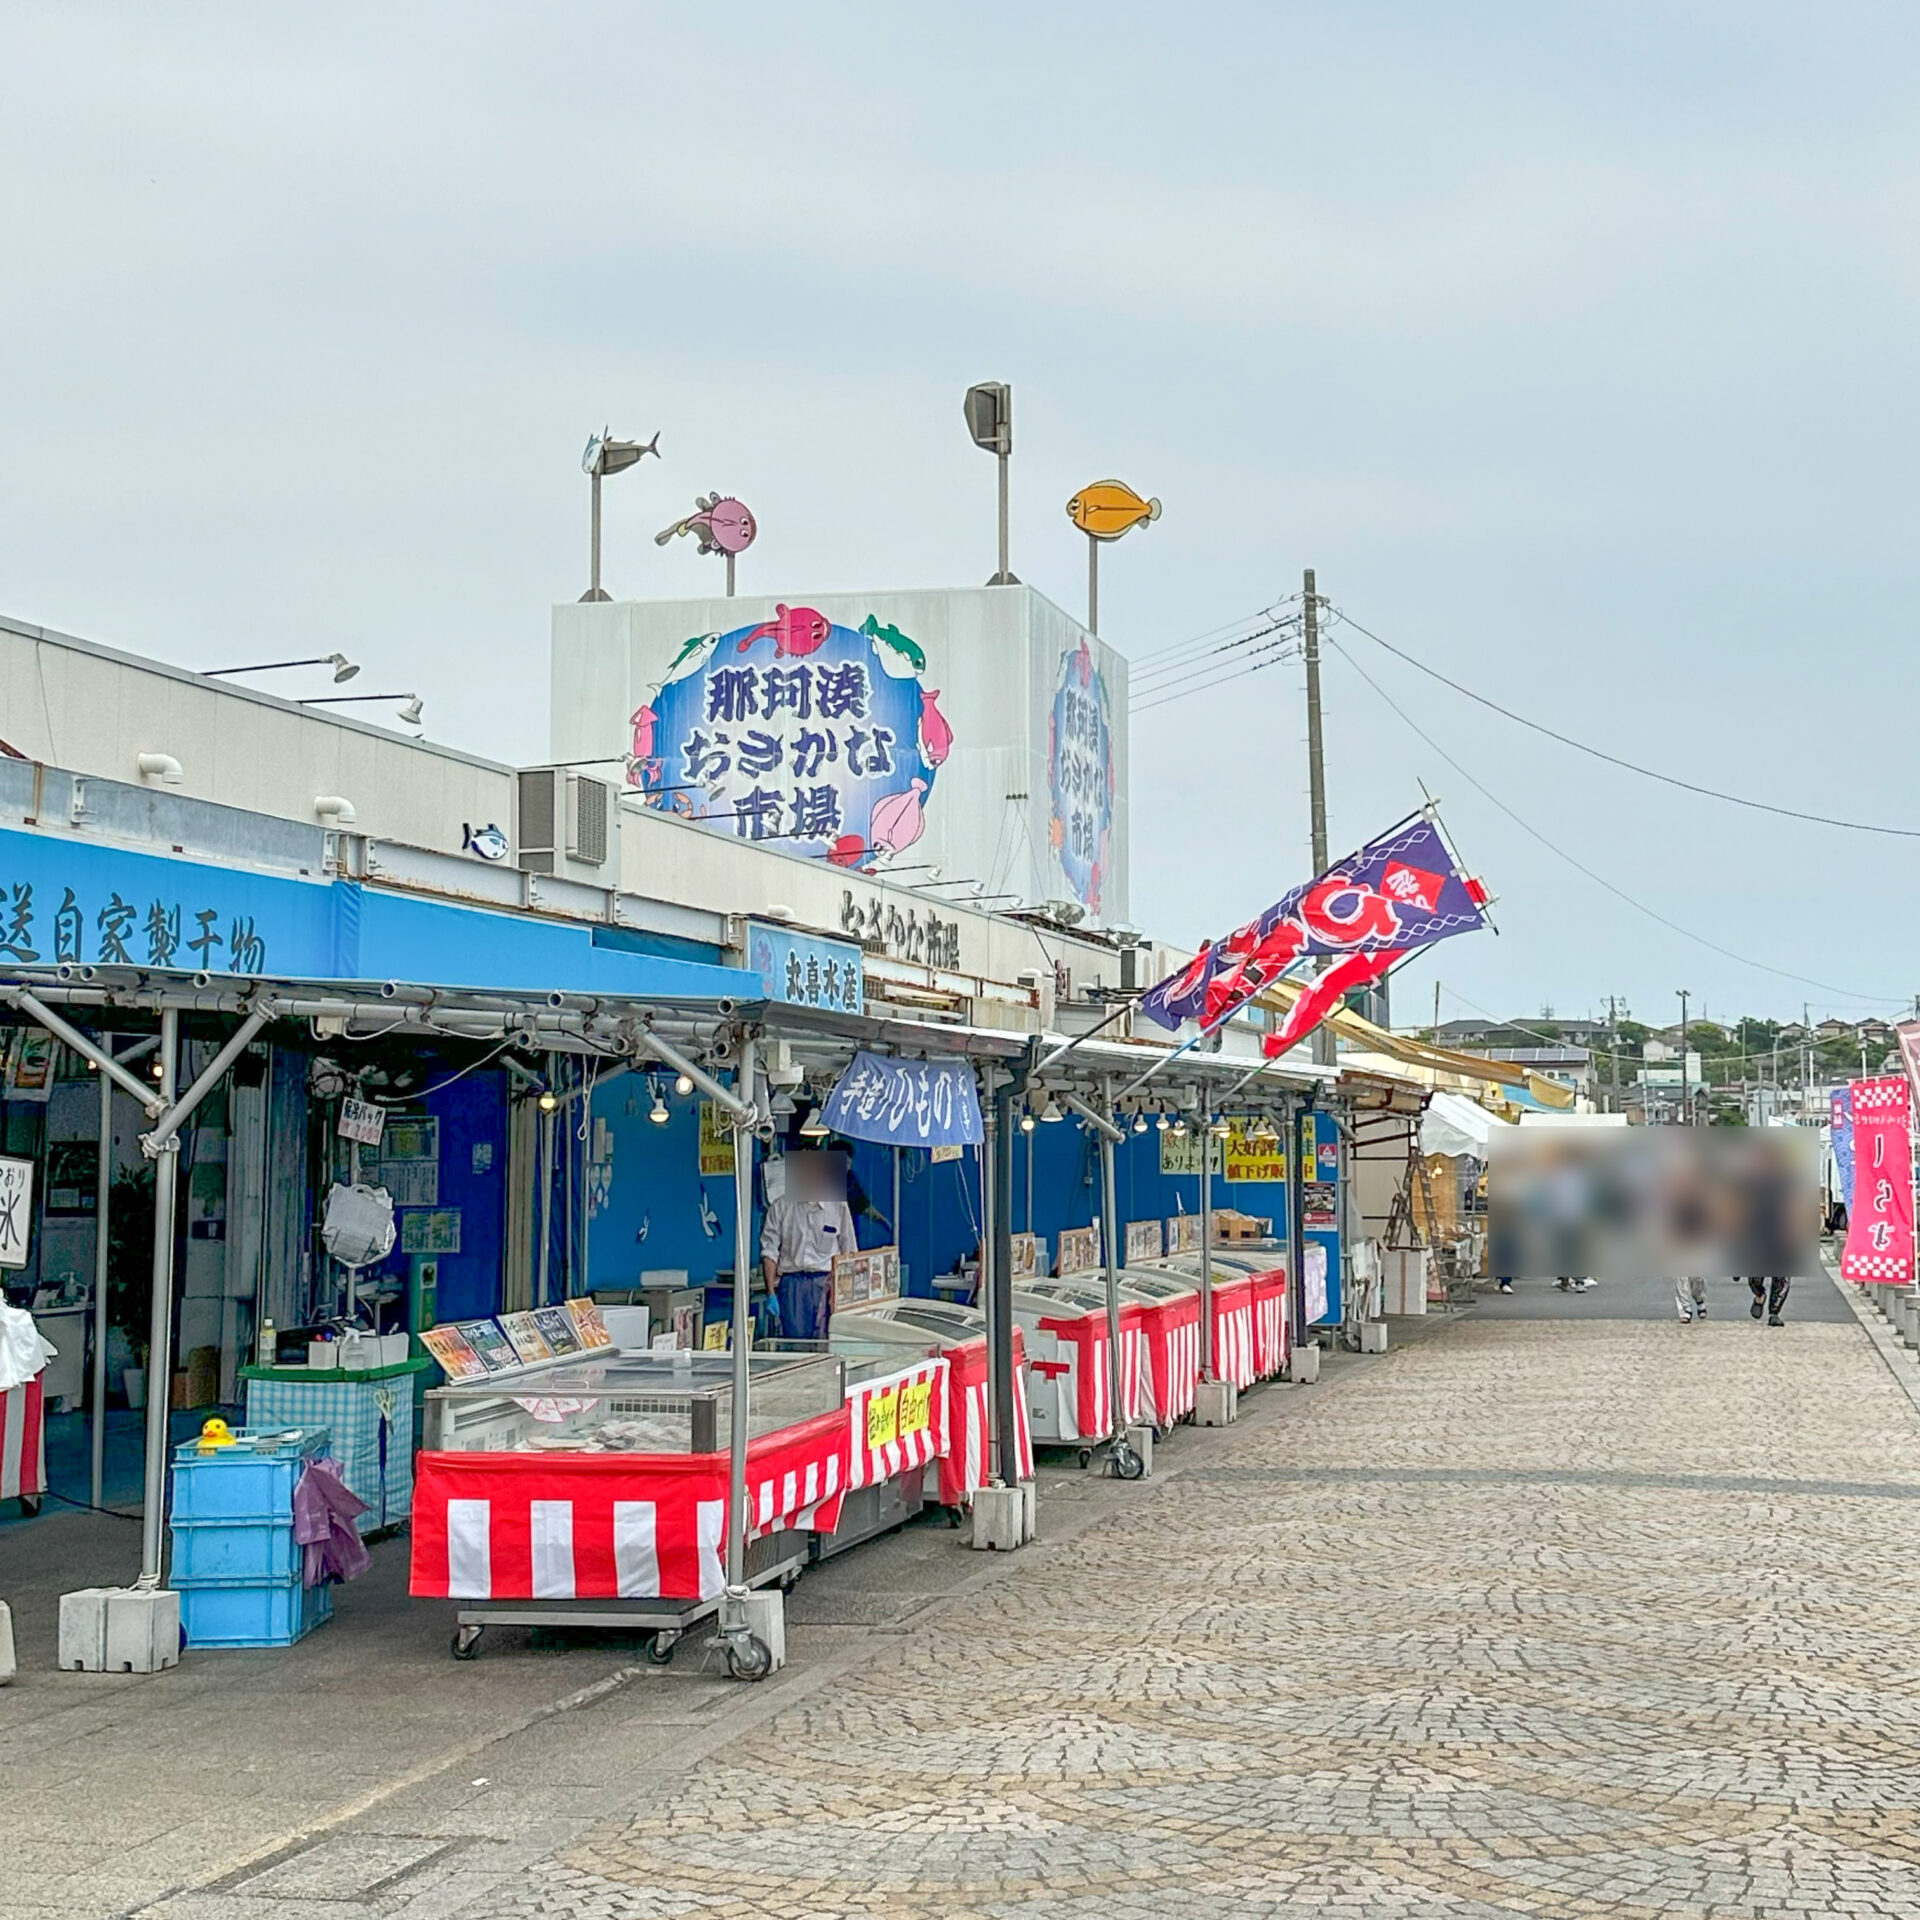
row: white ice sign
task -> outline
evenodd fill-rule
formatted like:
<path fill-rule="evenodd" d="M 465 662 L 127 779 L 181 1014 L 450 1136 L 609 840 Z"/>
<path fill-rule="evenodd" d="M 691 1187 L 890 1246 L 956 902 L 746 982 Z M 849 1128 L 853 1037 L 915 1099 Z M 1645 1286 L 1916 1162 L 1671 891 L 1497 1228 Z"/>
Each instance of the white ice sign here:
<path fill-rule="evenodd" d="M 0 1158 L 0 1268 L 24 1268 L 28 1263 L 32 1216 L 33 1163 L 30 1159 Z"/>

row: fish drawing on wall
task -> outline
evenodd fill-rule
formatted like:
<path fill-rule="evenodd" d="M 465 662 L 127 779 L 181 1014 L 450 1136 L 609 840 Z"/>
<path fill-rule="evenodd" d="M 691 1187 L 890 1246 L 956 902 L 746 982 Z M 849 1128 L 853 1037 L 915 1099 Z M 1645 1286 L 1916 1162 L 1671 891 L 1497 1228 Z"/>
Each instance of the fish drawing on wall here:
<path fill-rule="evenodd" d="M 650 1212 L 643 1213 L 642 1219 L 635 1235 L 636 1243 L 643 1243 L 648 1239 L 650 1232 Z"/>
<path fill-rule="evenodd" d="M 509 850 L 509 842 L 505 833 L 497 824 L 490 822 L 476 828 L 470 824 L 463 825 L 463 849 L 490 863 L 504 859 Z"/>
<path fill-rule="evenodd" d="M 928 790 L 928 782 L 916 777 L 906 792 L 890 796 L 876 803 L 872 811 L 868 842 L 875 851 L 899 852 L 916 843 L 924 831 L 924 809 L 921 796 Z"/>
<path fill-rule="evenodd" d="M 710 1239 L 718 1238 L 720 1231 L 720 1219 L 710 1202 L 703 1185 L 699 1193 L 700 1222 L 705 1236 Z"/>
<path fill-rule="evenodd" d="M 737 644 L 737 652 L 746 654 L 759 639 L 770 637 L 774 638 L 777 657 L 799 657 L 813 653 L 825 643 L 832 626 L 826 616 L 813 609 L 776 605 L 776 619 L 751 629 Z"/>
<path fill-rule="evenodd" d="M 753 543 L 757 532 L 757 524 L 750 510 L 736 498 L 716 494 L 696 497 L 696 512 L 668 527 L 655 536 L 657 545 L 664 546 L 677 536 L 693 533 L 698 537 L 698 550 L 702 555 L 716 551 L 731 555 L 742 553 Z"/>
<path fill-rule="evenodd" d="M 953 738 L 952 728 L 938 709 L 939 689 L 922 691 L 920 731 L 922 754 L 929 765 L 936 768 L 943 764 L 951 749 Z"/>
<path fill-rule="evenodd" d="M 1158 520 L 1162 511 L 1158 498 L 1144 499 L 1124 483 L 1110 479 L 1092 483 L 1075 494 L 1067 503 L 1066 512 L 1075 526 L 1096 540 L 1116 540 L 1136 526 Z"/>
<path fill-rule="evenodd" d="M 922 648 L 893 625 L 881 623 L 870 613 L 858 631 L 897 656 L 914 674 L 923 671 L 926 665 L 926 656 Z"/>

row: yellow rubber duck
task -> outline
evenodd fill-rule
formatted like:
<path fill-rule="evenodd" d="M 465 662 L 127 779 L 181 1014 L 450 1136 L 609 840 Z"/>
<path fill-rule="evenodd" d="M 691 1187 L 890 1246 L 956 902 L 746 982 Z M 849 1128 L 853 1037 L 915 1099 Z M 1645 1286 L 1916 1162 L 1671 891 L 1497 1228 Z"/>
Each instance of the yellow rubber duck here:
<path fill-rule="evenodd" d="M 206 1453 L 237 1444 L 235 1436 L 224 1419 L 216 1416 L 205 1420 L 198 1443 L 198 1452 Z"/>

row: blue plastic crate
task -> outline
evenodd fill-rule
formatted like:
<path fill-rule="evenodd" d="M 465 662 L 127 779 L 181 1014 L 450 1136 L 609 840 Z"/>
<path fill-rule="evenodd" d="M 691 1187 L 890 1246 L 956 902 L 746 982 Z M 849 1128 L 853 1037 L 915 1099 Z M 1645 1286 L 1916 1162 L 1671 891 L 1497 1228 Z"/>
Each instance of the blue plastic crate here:
<path fill-rule="evenodd" d="M 301 1573 L 303 1550 L 294 1539 L 291 1520 L 183 1520 L 176 1514 L 173 1521 L 170 1583 L 176 1586 L 297 1579 Z"/>
<path fill-rule="evenodd" d="M 176 1522 L 215 1521 L 291 1521 L 293 1489 L 307 1461 L 330 1450 L 330 1434 L 327 1428 L 306 1428 L 265 1435 L 239 1429 L 235 1445 L 202 1453 L 196 1440 L 176 1446 L 174 1459 L 173 1515 Z"/>
<path fill-rule="evenodd" d="M 178 1583 L 183 1633 L 188 1650 L 251 1648 L 291 1645 L 332 1616 L 332 1587 L 325 1585 L 305 1589 L 296 1580 L 197 1587 Z"/>

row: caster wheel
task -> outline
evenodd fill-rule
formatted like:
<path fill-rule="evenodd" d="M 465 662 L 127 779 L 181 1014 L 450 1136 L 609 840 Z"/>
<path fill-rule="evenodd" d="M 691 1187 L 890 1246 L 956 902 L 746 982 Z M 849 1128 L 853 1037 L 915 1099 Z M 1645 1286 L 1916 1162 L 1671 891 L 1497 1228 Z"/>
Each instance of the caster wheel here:
<path fill-rule="evenodd" d="M 485 1628 L 479 1626 L 464 1626 L 456 1629 L 451 1642 L 451 1654 L 457 1660 L 470 1661 L 478 1658 L 480 1638 Z"/>
<path fill-rule="evenodd" d="M 765 1679 L 772 1669 L 771 1650 L 756 1636 L 749 1634 L 740 1639 L 730 1641 L 727 1646 L 727 1663 L 730 1674 L 736 1680 L 757 1682 Z"/>
<path fill-rule="evenodd" d="M 644 1649 L 644 1657 L 650 1665 L 663 1666 L 671 1663 L 679 1636 L 664 1632 L 656 1632 L 648 1637 Z"/>
<path fill-rule="evenodd" d="M 955 1505 L 945 1508 L 949 1529 L 954 1530 L 960 1530 L 966 1523 L 966 1511 L 962 1506 Z"/>
<path fill-rule="evenodd" d="M 1114 1448 L 1110 1457 L 1114 1476 L 1126 1481 L 1137 1481 L 1145 1475 L 1145 1459 L 1132 1448 L 1122 1443 Z"/>
<path fill-rule="evenodd" d="M 1081 1469 L 1085 1470 L 1090 1467 L 1093 1457 L 1092 1448 L 1081 1447 L 1078 1452 L 1078 1463 Z"/>
<path fill-rule="evenodd" d="M 778 1583 L 780 1592 L 784 1595 L 791 1595 L 798 1586 L 801 1576 L 801 1570 L 793 1569 L 781 1577 Z"/>

